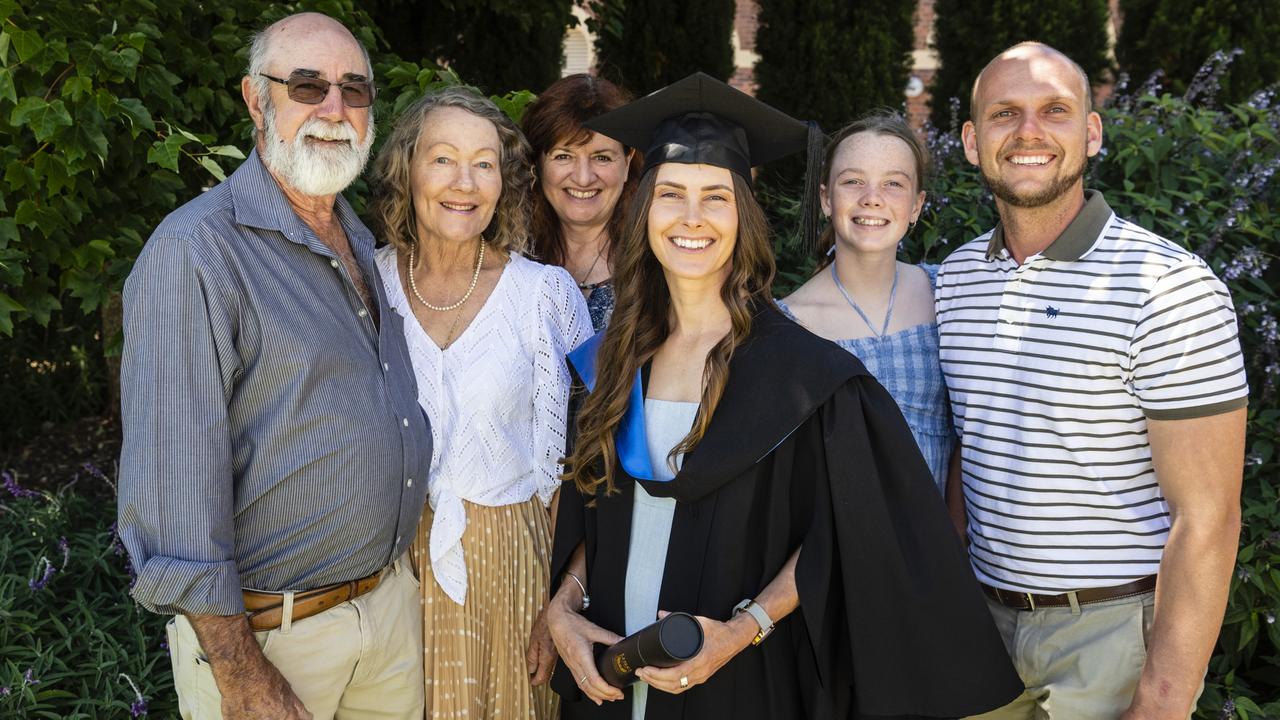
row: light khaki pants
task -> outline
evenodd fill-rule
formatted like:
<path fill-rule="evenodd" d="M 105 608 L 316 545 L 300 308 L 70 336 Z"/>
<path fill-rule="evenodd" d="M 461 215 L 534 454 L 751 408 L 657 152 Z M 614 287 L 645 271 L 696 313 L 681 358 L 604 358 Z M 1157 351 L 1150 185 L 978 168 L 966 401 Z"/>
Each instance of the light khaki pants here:
<path fill-rule="evenodd" d="M 254 633 L 267 659 L 275 665 L 316 720 L 332 718 L 358 720 L 422 719 L 424 704 L 422 629 L 422 612 L 418 585 L 406 556 L 395 562 L 374 591 L 313 616 L 270 631 Z M 221 720 L 221 697 L 205 655 L 188 620 L 181 615 L 168 622 L 168 639 L 181 717 L 185 720 Z"/>
<path fill-rule="evenodd" d="M 1029 611 L 1012 610 L 988 599 L 988 605 L 1026 691 L 1009 705 L 976 717 L 985 720 L 1115 720 L 1130 706 L 1147 654 L 1147 644 L 1153 616 L 1154 591 L 1137 596 L 1080 606 L 1043 608 Z"/>

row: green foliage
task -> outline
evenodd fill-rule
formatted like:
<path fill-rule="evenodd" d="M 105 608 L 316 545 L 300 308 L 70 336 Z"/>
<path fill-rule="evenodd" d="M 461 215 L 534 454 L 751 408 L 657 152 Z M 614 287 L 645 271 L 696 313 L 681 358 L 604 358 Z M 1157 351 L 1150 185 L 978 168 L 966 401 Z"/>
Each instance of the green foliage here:
<path fill-rule="evenodd" d="M 590 24 L 597 36 L 596 46 L 600 74 L 639 96 L 649 93 L 699 70 L 726 82 L 735 71 L 731 38 L 735 8 L 735 0 L 700 0 L 694 3 L 683 0 L 589 0 L 589 5 L 597 17 Z"/>
<path fill-rule="evenodd" d="M 1033 40 L 1051 45 L 1079 63 L 1095 83 L 1111 68 L 1108 56 L 1108 0 L 994 0 L 982 4 L 959 0 L 938 0 L 935 4 L 935 47 L 939 54 L 940 66 L 931 87 L 934 126 L 950 127 L 952 119 L 951 98 L 959 99 L 958 119 L 967 119 L 970 89 L 977 74 L 995 55 L 1018 42 Z"/>
<path fill-rule="evenodd" d="M 1230 102 L 1244 102 L 1253 92 L 1280 79 L 1280 49 L 1275 42 L 1280 30 L 1280 2 L 1243 2 L 1239 0 L 1119 0 L 1124 20 L 1116 47 L 1116 57 L 1121 70 L 1133 78 L 1142 80 L 1159 70 L 1168 86 L 1176 92 L 1185 92 L 1191 87 L 1199 69 L 1198 60 L 1217 50 L 1239 49 L 1242 53 L 1221 80 L 1222 90 L 1221 99 Z"/>
<path fill-rule="evenodd" d="M 129 583 L 124 556 L 114 537 L 114 508 L 109 489 L 86 471 L 74 488 L 69 485 L 55 492 L 19 497 L 0 491 L 0 717 L 128 718 L 135 709 L 149 712 L 151 717 L 177 717 L 177 709 L 163 627 L 165 618 L 144 611 L 127 597 Z M 16 487 L 6 473 L 6 484 L 23 495 L 30 491 Z M 130 682 L 135 684 L 147 703 L 142 705 Z"/>
<path fill-rule="evenodd" d="M 873 3 L 862 0 L 761 0 L 756 45 L 760 58 L 754 73 L 758 84 L 758 98 L 794 116 L 817 122 L 830 133 L 869 110 L 881 106 L 901 110 L 904 99 L 903 91 L 908 77 L 914 36 L 913 19 L 916 2 L 912 0 Z"/>
<path fill-rule="evenodd" d="M 574 0 L 447 0 L 425 3 L 408 0 L 371 0 L 362 3 L 386 39 L 389 51 L 403 58 L 447 63 L 452 70 L 486 92 L 503 92 L 512 88 L 544 88 L 560 77 L 562 62 L 562 45 L 566 29 L 577 23 L 571 12 Z"/>

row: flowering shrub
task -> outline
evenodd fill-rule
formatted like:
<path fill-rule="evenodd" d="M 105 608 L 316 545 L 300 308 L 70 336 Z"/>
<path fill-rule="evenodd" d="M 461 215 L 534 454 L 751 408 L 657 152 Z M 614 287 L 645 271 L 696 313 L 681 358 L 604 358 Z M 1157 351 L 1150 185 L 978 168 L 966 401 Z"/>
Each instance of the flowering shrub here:
<path fill-rule="evenodd" d="M 57 491 L 39 492 L 24 486 L 12 473 L 4 472 L 0 492 L 0 717 L 80 717 L 87 718 L 172 717 L 178 715 L 163 630 L 165 618 L 144 611 L 126 595 L 131 580 L 125 553 L 114 532 L 114 490 L 109 479 L 90 465 Z"/>

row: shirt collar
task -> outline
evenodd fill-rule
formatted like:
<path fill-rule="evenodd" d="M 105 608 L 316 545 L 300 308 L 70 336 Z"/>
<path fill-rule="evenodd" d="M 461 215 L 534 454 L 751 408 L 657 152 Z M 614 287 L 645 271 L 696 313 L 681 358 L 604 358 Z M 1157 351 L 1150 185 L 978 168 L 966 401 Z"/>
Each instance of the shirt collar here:
<path fill-rule="evenodd" d="M 292 208 L 275 178 L 267 169 L 254 148 L 246 160 L 228 179 L 234 206 L 236 222 L 245 226 L 278 231 L 294 242 L 307 245 L 310 233 Z M 335 211 L 340 222 L 346 231 L 354 250 L 372 250 L 374 243 L 372 235 L 359 219 L 345 197 L 340 194 L 335 199 Z"/>
<path fill-rule="evenodd" d="M 1112 215 L 1112 211 L 1101 193 L 1095 190 L 1089 190 L 1085 192 L 1087 203 L 1057 238 L 1040 254 L 1051 260 L 1071 262 L 1081 259 L 1093 246 L 1107 225 Z M 1001 223 L 997 223 L 992 232 L 986 251 L 986 260 L 993 260 L 1006 250 Z"/>

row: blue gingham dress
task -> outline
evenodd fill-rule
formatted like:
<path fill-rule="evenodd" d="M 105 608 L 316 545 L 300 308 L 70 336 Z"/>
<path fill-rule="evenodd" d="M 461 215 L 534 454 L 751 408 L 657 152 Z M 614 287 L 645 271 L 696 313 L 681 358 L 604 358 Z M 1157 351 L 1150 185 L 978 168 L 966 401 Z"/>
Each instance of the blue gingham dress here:
<path fill-rule="evenodd" d="M 947 394 L 939 360 L 939 345 L 936 323 L 925 323 L 877 338 L 838 339 L 833 341 L 857 357 L 897 402 L 920 448 L 940 492 L 944 492 L 950 456 L 956 439 L 951 421 Z M 935 288 L 938 265 L 921 264 Z M 790 319 L 796 319 L 784 303 L 778 300 L 778 306 Z"/>

